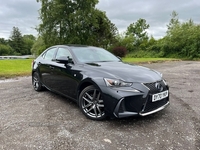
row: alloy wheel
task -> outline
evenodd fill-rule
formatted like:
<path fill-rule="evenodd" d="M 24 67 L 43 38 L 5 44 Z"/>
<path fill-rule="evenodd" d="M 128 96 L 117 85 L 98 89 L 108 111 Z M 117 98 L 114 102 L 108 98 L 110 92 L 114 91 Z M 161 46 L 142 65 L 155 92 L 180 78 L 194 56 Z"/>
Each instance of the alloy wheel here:
<path fill-rule="evenodd" d="M 103 101 L 101 92 L 93 86 L 89 86 L 82 91 L 80 95 L 80 106 L 83 112 L 88 118 L 96 120 L 101 120 L 105 118 L 104 106 L 104 102 Z"/>
<path fill-rule="evenodd" d="M 33 88 L 37 91 L 41 91 L 42 89 L 42 84 L 40 82 L 39 78 L 38 73 L 34 72 L 33 76 L 32 77 L 32 82 Z"/>

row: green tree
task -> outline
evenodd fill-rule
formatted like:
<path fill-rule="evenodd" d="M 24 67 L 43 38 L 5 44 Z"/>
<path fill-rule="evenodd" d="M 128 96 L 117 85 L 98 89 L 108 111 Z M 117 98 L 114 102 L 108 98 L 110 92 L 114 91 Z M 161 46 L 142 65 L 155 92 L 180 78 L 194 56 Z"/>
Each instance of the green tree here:
<path fill-rule="evenodd" d="M 90 28 L 88 35 L 85 35 L 90 37 L 86 44 L 91 45 L 99 46 L 104 48 L 107 49 L 114 43 L 116 42 L 116 37 L 118 33 L 118 31 L 116 27 L 107 17 L 105 13 L 101 11 L 97 9 L 96 8 L 94 16 L 96 19 L 95 18 L 94 23 L 91 23 Z"/>
<path fill-rule="evenodd" d="M 8 42 L 9 41 L 3 38 L 0 38 L 0 56 L 7 55 L 12 55 L 13 51 L 13 50 L 10 46 Z"/>
<path fill-rule="evenodd" d="M 40 17 L 40 18 L 42 22 L 39 27 L 38 30 L 40 34 L 43 38 L 46 45 L 48 46 L 56 44 L 74 43 L 83 44 L 87 40 L 87 36 L 85 39 L 85 34 L 87 34 L 85 27 L 93 18 L 92 16 L 95 4 L 99 1 L 93 0 L 72 0 L 54 0 L 50 1 L 44 0 L 37 0 L 37 2 L 41 2 Z"/>
<path fill-rule="evenodd" d="M 41 38 L 43 37 L 38 37 L 36 41 L 34 43 L 31 50 L 31 53 L 36 56 L 40 55 L 46 48 L 46 46 L 43 39 Z"/>
<path fill-rule="evenodd" d="M 0 38 L 0 44 L 6 44 L 4 45 L 8 44 L 8 41 L 3 38 Z"/>
<path fill-rule="evenodd" d="M 29 55 L 30 53 L 31 55 L 31 49 L 33 45 L 36 40 L 36 38 L 32 35 L 25 35 L 23 36 L 24 46 L 24 53 Z"/>
<path fill-rule="evenodd" d="M 139 49 L 140 44 L 142 44 L 142 42 L 146 42 L 148 39 L 148 35 L 146 30 L 149 28 L 149 24 L 147 24 L 145 19 L 141 19 L 141 17 L 138 21 L 137 19 L 137 22 L 131 24 L 127 27 L 126 36 L 133 36 L 135 38 L 135 42 L 134 45 L 137 46 L 135 47 Z"/>
<path fill-rule="evenodd" d="M 170 16 L 171 16 L 171 18 L 169 24 L 167 25 L 168 31 L 167 29 L 167 34 L 170 34 L 170 31 L 174 29 L 175 27 L 176 29 L 176 26 L 180 25 L 179 18 L 178 17 L 178 13 L 175 11 L 173 11 Z"/>
<path fill-rule="evenodd" d="M 131 35 L 126 35 L 125 33 L 121 33 L 117 35 L 116 38 L 116 42 L 112 47 L 113 50 L 115 47 L 124 47 L 126 48 L 128 52 L 130 52 L 134 51 L 135 47 L 134 45 L 135 41 L 135 37 Z"/>
<path fill-rule="evenodd" d="M 164 57 L 177 57 L 177 53 L 180 49 L 178 45 L 179 41 L 180 38 L 183 38 L 181 37 L 179 37 L 180 35 L 177 37 L 179 39 L 175 40 L 175 38 L 174 33 L 181 30 L 178 29 L 180 29 L 180 25 L 181 25 L 179 20 L 178 17 L 178 13 L 174 11 L 170 14 L 171 18 L 169 24 L 167 25 L 167 29 L 166 36 L 163 38 L 157 41 L 159 42 L 155 43 L 157 44 L 153 46 L 155 50 L 161 49 L 160 50 L 160 54 L 161 52 Z"/>
<path fill-rule="evenodd" d="M 21 33 L 18 27 L 13 27 L 13 32 L 12 30 L 11 35 L 9 40 L 9 44 L 12 48 L 14 51 L 16 55 L 23 55 L 27 53 L 24 51 L 24 41 Z"/>
<path fill-rule="evenodd" d="M 177 13 L 173 11 L 171 15 L 172 18 L 171 19 L 169 25 L 167 25 L 168 29 L 167 31 L 167 35 L 163 38 L 161 47 L 160 47 L 164 57 L 177 57 L 190 59 L 199 58 L 200 56 L 200 25 L 194 23 L 193 20 L 189 19 L 191 20 L 184 22 L 180 22 L 178 19 L 178 15 Z"/>
<path fill-rule="evenodd" d="M 98 0 L 50 0 L 52 1 L 44 0 L 36 0 L 41 3 L 40 15 L 41 23 L 38 28 L 39 33 L 43 38 L 44 42 L 47 47 L 57 44 L 75 44 L 98 45 L 103 45 L 105 48 L 109 44 L 108 40 L 106 41 L 107 38 L 112 39 L 114 36 L 116 30 L 114 26 L 108 19 L 104 13 L 95 8 L 95 6 L 98 2 Z"/>

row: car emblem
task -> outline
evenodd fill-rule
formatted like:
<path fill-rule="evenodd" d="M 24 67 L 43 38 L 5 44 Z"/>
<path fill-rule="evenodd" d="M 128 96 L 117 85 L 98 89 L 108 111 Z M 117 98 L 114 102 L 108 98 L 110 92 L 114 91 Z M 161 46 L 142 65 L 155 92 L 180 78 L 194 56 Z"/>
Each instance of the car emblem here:
<path fill-rule="evenodd" d="M 155 87 L 159 90 L 157 91 L 161 91 L 159 92 L 163 91 L 163 87 L 160 83 L 156 82 L 155 85 Z"/>

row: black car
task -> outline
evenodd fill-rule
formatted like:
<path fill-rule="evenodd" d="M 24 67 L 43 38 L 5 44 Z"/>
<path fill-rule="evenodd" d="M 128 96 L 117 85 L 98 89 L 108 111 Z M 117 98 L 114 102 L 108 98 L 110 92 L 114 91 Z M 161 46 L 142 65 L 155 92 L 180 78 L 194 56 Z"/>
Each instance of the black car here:
<path fill-rule="evenodd" d="M 120 58 L 117 57 L 102 48 L 90 46 L 74 45 L 57 45 L 49 48 L 33 61 L 32 68 L 32 82 L 33 86 L 36 91 L 41 91 L 44 87 L 51 91 L 58 93 L 77 102 L 84 115 L 89 118 L 95 120 L 103 120 L 106 116 L 119 118 L 133 116 L 146 116 L 164 109 L 169 103 L 169 88 L 162 76 L 162 74 L 156 71 L 140 66 L 123 63 Z"/>

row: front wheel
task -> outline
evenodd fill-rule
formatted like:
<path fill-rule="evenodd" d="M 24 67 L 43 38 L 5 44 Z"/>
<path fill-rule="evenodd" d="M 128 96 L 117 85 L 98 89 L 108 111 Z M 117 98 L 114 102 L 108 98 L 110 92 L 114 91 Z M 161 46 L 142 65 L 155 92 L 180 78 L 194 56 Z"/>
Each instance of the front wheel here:
<path fill-rule="evenodd" d="M 93 120 L 101 120 L 105 119 L 106 115 L 104 109 L 104 103 L 101 91 L 96 88 L 96 87 L 92 85 L 87 87 L 81 92 L 81 93 L 79 97 L 79 105 L 81 110 L 86 117 Z"/>
<path fill-rule="evenodd" d="M 32 76 L 32 84 L 35 91 L 42 91 L 43 89 L 43 87 L 40 81 L 39 76 L 37 72 L 34 72 Z"/>

